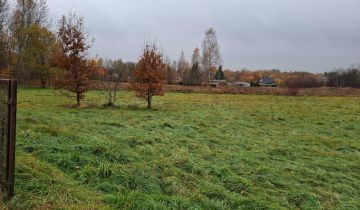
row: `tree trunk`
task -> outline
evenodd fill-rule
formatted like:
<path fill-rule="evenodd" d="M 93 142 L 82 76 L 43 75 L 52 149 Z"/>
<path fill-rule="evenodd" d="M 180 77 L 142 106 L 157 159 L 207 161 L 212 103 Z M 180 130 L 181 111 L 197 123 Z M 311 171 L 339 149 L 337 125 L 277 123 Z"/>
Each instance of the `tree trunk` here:
<path fill-rule="evenodd" d="M 80 94 L 81 93 L 77 92 L 77 97 L 76 95 L 77 101 L 77 107 L 80 107 Z"/>
<path fill-rule="evenodd" d="M 147 109 L 151 109 L 151 104 L 152 100 L 151 102 L 152 98 L 149 96 L 147 100 L 148 104 Z"/>
<path fill-rule="evenodd" d="M 41 88 L 45 89 L 46 87 L 46 79 L 42 78 L 40 79 L 41 83 Z"/>

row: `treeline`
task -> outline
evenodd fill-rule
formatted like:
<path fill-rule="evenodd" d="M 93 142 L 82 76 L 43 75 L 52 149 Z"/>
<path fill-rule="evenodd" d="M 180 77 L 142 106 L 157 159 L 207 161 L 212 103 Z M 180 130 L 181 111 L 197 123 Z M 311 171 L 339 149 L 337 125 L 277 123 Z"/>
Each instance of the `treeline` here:
<path fill-rule="evenodd" d="M 19 84 L 26 84 L 26 82 L 38 80 L 42 87 L 46 87 L 52 78 L 52 86 L 67 90 L 75 96 L 78 105 L 80 105 L 80 100 L 84 97 L 84 93 L 89 89 L 95 70 L 95 63 L 87 58 L 88 50 L 91 46 L 92 42 L 85 30 L 84 21 L 82 17 L 72 13 L 63 16 L 58 20 L 55 31 L 51 30 L 51 25 L 48 16 L 47 0 L 17 0 L 15 6 L 11 9 L 7 0 L 0 0 L 0 76 L 10 78 L 16 79 Z"/>
<path fill-rule="evenodd" d="M 20 83 L 26 81 L 24 80 L 36 79 L 40 80 L 42 85 L 46 85 L 47 79 L 51 73 L 50 59 L 56 47 L 56 38 L 54 33 L 50 30 L 50 26 L 48 18 L 48 12 L 46 0 L 17 0 L 14 8 L 10 8 L 7 0 L 0 0 L 0 53 L 0 71 L 2 75 L 6 75 L 9 77 L 16 78 Z"/>
<path fill-rule="evenodd" d="M 317 74 L 306 72 L 282 72 L 278 70 L 262 71 L 251 71 L 244 69 L 240 71 L 223 70 L 220 49 L 215 30 L 211 28 L 205 32 L 205 36 L 200 48 L 196 47 L 193 51 L 189 62 L 182 51 L 177 61 L 172 61 L 164 56 L 162 51 L 157 49 L 153 43 L 146 45 L 141 58 L 137 63 L 118 60 L 96 58 L 88 59 L 88 51 L 94 42 L 86 32 L 83 17 L 71 13 L 61 16 L 54 28 L 49 22 L 47 0 L 18 0 L 12 9 L 9 5 L 8 0 L 0 0 L 0 77 L 10 77 L 18 80 L 19 84 L 24 84 L 35 81 L 43 87 L 51 86 L 69 91 L 76 99 L 78 107 L 86 91 L 90 90 L 94 83 L 100 83 L 103 89 L 109 90 L 105 93 L 109 105 L 114 105 L 116 98 L 119 83 L 131 83 L 134 90 L 148 101 L 149 108 L 151 104 L 151 96 L 156 95 L 162 95 L 162 83 L 188 85 L 209 85 L 215 80 L 224 85 L 236 82 L 258 83 L 261 77 L 271 77 L 277 84 L 295 90 L 299 88 L 307 88 L 324 86 L 337 87 L 360 87 L 359 67 L 354 67 L 344 70 L 340 70 L 324 74 Z M 156 58 L 158 63 L 147 65 L 151 60 Z M 142 92 L 139 87 L 145 88 Z M 145 84 L 148 80 L 151 84 Z"/>
<path fill-rule="evenodd" d="M 77 71 L 81 72 L 82 64 L 91 62 L 86 59 L 87 51 L 91 46 L 91 41 L 85 31 L 82 17 L 70 13 L 57 21 L 56 27 L 53 31 L 48 15 L 48 8 L 46 0 L 17 0 L 13 8 L 10 8 L 8 0 L 0 0 L 0 75 L 17 79 L 20 84 L 36 80 L 44 87 L 48 84 L 50 78 L 56 79 L 60 76 L 66 76 L 65 68 L 71 68 L 70 63 L 76 64 Z M 65 57 L 71 58 L 71 62 L 65 65 L 66 61 Z"/>
<path fill-rule="evenodd" d="M 49 22 L 47 0 L 17 0 L 13 8 L 10 7 L 8 0 L 0 0 L 0 76 L 5 77 L 10 77 L 18 80 L 19 84 L 29 84 L 40 83 L 42 87 L 58 85 L 58 79 L 64 77 L 64 73 L 63 69 L 65 60 L 61 60 L 58 55 L 60 51 L 65 55 L 69 49 L 64 48 L 72 46 L 64 46 L 64 43 L 70 40 L 64 40 L 65 30 L 61 31 L 61 27 L 75 27 L 79 34 L 71 34 L 74 36 L 81 36 L 82 41 L 85 46 L 75 46 L 81 48 L 78 57 L 89 64 L 93 64 L 95 74 L 90 78 L 94 79 L 98 79 L 109 73 L 104 71 L 112 71 L 116 70 L 119 77 L 122 82 L 130 82 L 136 63 L 119 60 L 99 59 L 90 59 L 85 56 L 92 43 L 88 36 L 85 32 L 81 17 L 75 17 L 71 14 L 63 17 L 57 21 L 56 28 Z M 211 27 L 206 33 L 200 48 L 195 48 L 190 61 L 186 61 L 183 51 L 178 61 L 172 62 L 164 56 L 166 67 L 164 78 L 166 83 L 173 84 L 179 84 L 194 85 L 207 84 L 214 79 L 225 79 L 221 64 L 222 62 L 219 47 L 215 30 Z M 81 64 L 75 58 L 74 63 Z M 67 23 L 64 23 L 64 17 L 66 18 Z M 70 64 L 65 66 L 71 68 Z"/>
<path fill-rule="evenodd" d="M 266 77 L 270 77 L 275 81 L 278 86 L 282 87 L 286 87 L 290 85 L 290 83 L 296 84 L 302 88 L 310 88 L 323 86 L 327 83 L 324 74 L 320 73 L 302 72 L 298 71 L 288 72 L 283 72 L 279 70 L 275 69 L 271 70 L 260 70 L 254 71 L 243 69 L 239 71 L 226 70 L 224 71 L 225 77 L 228 82 L 238 82 L 257 83 L 261 78 Z"/>
<path fill-rule="evenodd" d="M 345 87 L 360 88 L 360 66 L 358 65 L 352 65 L 354 66 L 347 68 L 349 69 L 339 69 L 335 71 L 331 72 L 325 74 L 328 79 L 327 84 L 327 86 L 340 88 Z"/>
<path fill-rule="evenodd" d="M 164 79 L 167 84 L 199 85 L 203 84 L 207 84 L 212 80 L 216 79 L 221 80 L 225 79 L 221 64 L 222 62 L 219 46 L 215 29 L 211 28 L 205 32 L 205 37 L 202 43 L 201 49 L 197 47 L 193 50 L 190 62 L 185 57 L 185 53 L 182 51 L 178 60 L 176 61 L 172 61 L 164 55 L 164 61 L 165 65 L 164 72 Z M 115 60 L 100 58 L 96 60 L 98 65 L 107 70 L 112 70 L 117 69 L 119 74 L 122 78 L 121 80 L 129 83 L 132 77 L 132 72 L 137 63 L 127 62 L 123 62 L 121 59 Z"/>

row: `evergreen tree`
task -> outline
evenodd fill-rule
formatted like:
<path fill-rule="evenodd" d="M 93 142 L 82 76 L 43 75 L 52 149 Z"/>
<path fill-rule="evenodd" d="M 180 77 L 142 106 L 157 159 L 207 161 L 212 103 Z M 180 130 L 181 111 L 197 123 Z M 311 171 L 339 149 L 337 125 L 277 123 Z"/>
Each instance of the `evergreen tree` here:
<path fill-rule="evenodd" d="M 191 85 L 196 85 L 200 84 L 201 78 L 201 71 L 200 66 L 198 61 L 196 61 L 193 65 L 190 71 L 190 81 Z"/>
<path fill-rule="evenodd" d="M 225 78 L 224 71 L 223 73 L 222 66 L 219 66 L 218 70 L 215 75 L 216 80 L 224 80 Z"/>

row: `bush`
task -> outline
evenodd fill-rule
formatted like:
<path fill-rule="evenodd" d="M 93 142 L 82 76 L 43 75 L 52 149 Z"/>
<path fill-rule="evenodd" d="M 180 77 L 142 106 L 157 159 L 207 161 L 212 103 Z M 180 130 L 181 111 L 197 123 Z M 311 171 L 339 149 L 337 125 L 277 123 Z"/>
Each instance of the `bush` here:
<path fill-rule="evenodd" d="M 290 87 L 288 89 L 288 94 L 291 96 L 296 96 L 300 90 L 300 88 Z"/>
<path fill-rule="evenodd" d="M 286 87 L 291 88 L 298 88 L 296 89 L 305 88 L 311 88 L 320 87 L 322 86 L 322 82 L 313 74 L 309 73 L 298 73 L 300 74 L 296 74 L 292 75 L 285 79 L 284 83 Z"/>

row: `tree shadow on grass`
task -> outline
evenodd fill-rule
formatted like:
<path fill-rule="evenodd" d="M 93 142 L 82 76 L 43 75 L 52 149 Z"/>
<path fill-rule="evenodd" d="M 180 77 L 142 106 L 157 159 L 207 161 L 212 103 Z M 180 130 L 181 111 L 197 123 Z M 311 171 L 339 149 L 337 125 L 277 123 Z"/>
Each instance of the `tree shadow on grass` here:
<path fill-rule="evenodd" d="M 125 110 L 136 111 L 160 111 L 162 110 L 157 107 L 148 108 L 144 105 L 134 104 L 130 104 L 128 105 L 124 105 L 120 107 Z"/>
<path fill-rule="evenodd" d="M 147 111 L 151 112 L 166 111 L 166 112 L 175 110 L 170 107 L 166 106 L 156 105 L 149 109 L 147 108 L 145 104 L 123 104 L 111 106 L 106 106 L 105 104 L 86 102 L 83 102 L 79 108 L 76 104 L 61 104 L 56 106 L 56 107 L 69 109 L 76 110 L 92 110 L 90 109 L 97 110 L 112 110 L 139 111 Z"/>
<path fill-rule="evenodd" d="M 69 104 L 62 104 L 55 106 L 60 108 L 75 109 L 81 110 L 90 109 L 99 109 L 104 108 L 104 107 L 98 104 L 92 103 L 84 103 L 79 106 L 76 105 L 78 104 L 74 104 L 73 103 Z"/>
<path fill-rule="evenodd" d="M 151 108 L 146 108 L 148 107 L 144 104 L 123 104 L 116 107 L 119 109 L 129 111 L 140 111 L 157 112 L 173 112 L 177 110 L 172 107 L 170 107 L 166 105 L 160 105 L 162 104 L 156 105 L 155 105 Z"/>

